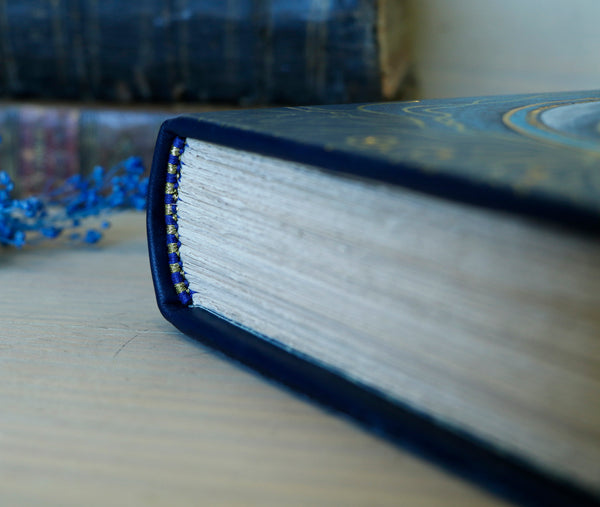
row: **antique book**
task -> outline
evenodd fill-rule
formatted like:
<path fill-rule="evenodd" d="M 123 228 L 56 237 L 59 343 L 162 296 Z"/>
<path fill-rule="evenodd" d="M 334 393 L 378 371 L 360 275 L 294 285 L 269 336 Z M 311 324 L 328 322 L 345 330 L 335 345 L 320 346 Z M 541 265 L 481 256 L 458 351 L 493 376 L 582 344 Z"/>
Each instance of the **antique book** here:
<path fill-rule="evenodd" d="M 538 505 L 594 504 L 600 497 L 600 134 L 600 92 L 563 93 L 229 111 L 183 116 L 164 122 L 159 134 L 151 172 L 148 208 L 148 236 L 152 273 L 160 310 L 176 327 L 244 363 L 406 445 L 410 445 L 510 497 Z"/>
<path fill-rule="evenodd" d="M 0 169 L 7 172 L 16 184 L 15 195 L 19 196 L 42 193 L 59 184 L 75 174 L 86 174 L 98 165 L 108 168 L 133 155 L 141 157 L 146 167 L 150 165 L 156 136 L 162 122 L 177 112 L 167 109 L 144 109 L 119 107 L 105 108 L 63 103 L 27 103 L 7 102 L 0 104 Z"/>
<path fill-rule="evenodd" d="M 129 157 L 136 156 L 141 158 L 145 167 L 150 168 L 157 133 L 163 121 L 181 112 L 181 106 L 171 105 L 151 106 L 99 105 L 70 102 L 0 102 L 0 170 L 6 171 L 15 183 L 15 197 L 41 193 L 61 183 L 74 174 L 86 175 L 98 165 L 108 169 Z M 223 110 L 225 106 L 210 104 L 187 105 L 186 110 L 205 111 Z"/>
<path fill-rule="evenodd" d="M 6 2 L 0 10 L 2 32 L 0 78 L 0 97 L 107 100 L 112 101 L 219 101 L 248 104 L 366 101 L 398 96 L 409 73 L 408 27 L 405 0 L 239 0 L 231 1 L 175 0 L 141 0 L 134 2 L 85 0 L 81 2 L 29 0 L 25 2 Z"/>

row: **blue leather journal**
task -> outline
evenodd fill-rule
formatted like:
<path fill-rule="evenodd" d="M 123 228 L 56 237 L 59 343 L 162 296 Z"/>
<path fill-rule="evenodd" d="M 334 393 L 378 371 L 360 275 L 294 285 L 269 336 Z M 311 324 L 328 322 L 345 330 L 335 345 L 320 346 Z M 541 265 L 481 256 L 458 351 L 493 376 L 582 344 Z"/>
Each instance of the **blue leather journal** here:
<path fill-rule="evenodd" d="M 158 305 L 163 315 L 181 331 L 334 410 L 339 411 L 406 448 L 412 449 L 512 500 L 531 505 L 594 505 L 599 501 L 600 479 L 593 486 L 562 474 L 560 469 L 550 470 L 538 466 L 525 455 L 502 448 L 467 428 L 450 427 L 421 408 L 404 402 L 402 398 L 382 395 L 377 388 L 356 382 L 307 355 L 299 354 L 209 311 L 182 303 L 170 268 L 169 223 L 165 221 L 165 190 L 169 181 L 169 164 L 173 164 L 174 144 L 190 138 L 287 161 L 298 162 L 335 176 L 378 182 L 385 186 L 406 188 L 427 196 L 471 206 L 474 214 L 483 209 L 567 229 L 595 239 L 600 231 L 600 92 L 594 91 L 567 93 L 538 94 L 343 105 L 222 111 L 182 116 L 164 122 L 158 137 L 150 181 L 147 222 L 150 259 Z"/>

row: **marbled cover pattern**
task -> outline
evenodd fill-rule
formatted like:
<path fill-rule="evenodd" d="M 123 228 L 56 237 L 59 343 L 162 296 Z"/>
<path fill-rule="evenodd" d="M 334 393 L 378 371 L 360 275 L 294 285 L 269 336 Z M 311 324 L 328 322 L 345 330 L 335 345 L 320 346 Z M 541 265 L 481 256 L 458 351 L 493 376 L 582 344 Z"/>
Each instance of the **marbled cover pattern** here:
<path fill-rule="evenodd" d="M 200 133 L 210 141 L 309 163 L 362 176 L 382 179 L 443 195 L 447 186 L 451 195 L 462 185 L 469 190 L 459 195 L 469 200 L 486 200 L 474 194 L 491 190 L 495 200 L 516 203 L 531 201 L 565 208 L 565 213 L 575 211 L 595 217 L 600 217 L 600 91 L 587 91 L 572 93 L 557 93 L 325 106 L 279 108 L 245 111 L 230 111 L 189 116 L 197 126 L 191 131 Z"/>

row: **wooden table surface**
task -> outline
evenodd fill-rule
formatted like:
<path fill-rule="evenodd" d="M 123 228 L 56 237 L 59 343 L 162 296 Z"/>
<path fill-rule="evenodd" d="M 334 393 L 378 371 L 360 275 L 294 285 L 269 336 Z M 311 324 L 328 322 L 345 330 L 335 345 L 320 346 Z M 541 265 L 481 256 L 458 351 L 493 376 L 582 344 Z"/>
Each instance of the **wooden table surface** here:
<path fill-rule="evenodd" d="M 488 493 L 365 431 L 339 415 L 333 414 L 258 376 L 179 333 L 159 313 L 154 298 L 147 257 L 143 214 L 131 213 L 112 217 L 113 226 L 100 244 L 93 246 L 58 243 L 17 251 L 4 248 L 0 253 L 0 282 L 2 298 L 0 313 L 0 504 L 5 505 L 104 505 L 233 505 L 482 506 L 503 504 Z"/>

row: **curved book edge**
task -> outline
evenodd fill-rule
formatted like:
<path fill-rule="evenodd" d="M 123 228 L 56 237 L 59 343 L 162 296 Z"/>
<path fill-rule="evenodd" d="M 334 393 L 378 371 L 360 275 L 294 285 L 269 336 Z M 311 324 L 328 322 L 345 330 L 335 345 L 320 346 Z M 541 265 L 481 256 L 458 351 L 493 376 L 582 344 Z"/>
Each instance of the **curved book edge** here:
<path fill-rule="evenodd" d="M 167 255 L 164 207 L 164 185 L 166 180 L 168 156 L 175 136 L 211 138 L 215 142 L 223 133 L 219 129 L 213 130 L 194 119 L 180 118 L 165 123 L 159 134 L 152 169 L 148 202 L 147 229 L 151 269 L 158 305 L 163 316 L 184 333 L 224 353 L 228 356 L 330 408 L 348 415 L 369 429 L 389 439 L 404 448 L 433 460 L 450 471 L 474 481 L 494 493 L 511 500 L 528 505 L 596 505 L 598 501 L 596 497 L 559 478 L 547 475 L 519 457 L 507 454 L 468 434 L 446 426 L 400 401 L 388 399 L 368 387 L 356 383 L 322 367 L 312 359 L 293 354 L 273 343 L 199 308 L 190 308 L 182 305 L 173 286 Z"/>

